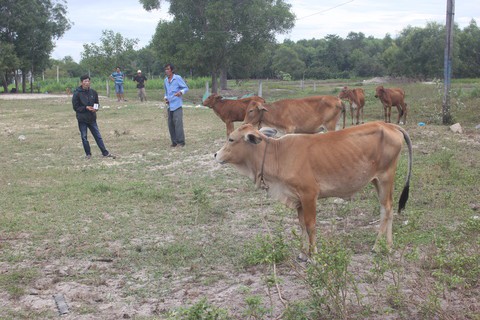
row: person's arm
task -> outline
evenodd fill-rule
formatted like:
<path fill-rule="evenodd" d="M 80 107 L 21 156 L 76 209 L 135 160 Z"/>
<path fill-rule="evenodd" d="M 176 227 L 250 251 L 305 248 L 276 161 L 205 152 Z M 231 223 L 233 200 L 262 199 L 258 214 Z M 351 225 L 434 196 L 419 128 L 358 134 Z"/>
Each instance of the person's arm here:
<path fill-rule="evenodd" d="M 177 81 L 178 79 L 178 85 L 180 90 L 174 95 L 179 96 L 185 94 L 189 89 L 187 85 L 183 79 L 182 77 L 178 76 Z"/>
<path fill-rule="evenodd" d="M 164 79 L 164 100 L 167 105 L 169 104 L 169 102 L 167 98 L 167 89 L 166 84 Z"/>
<path fill-rule="evenodd" d="M 81 100 L 77 91 L 76 90 L 72 96 L 72 103 L 74 111 L 78 113 L 83 113 L 87 111 L 88 111 L 86 106 L 82 104 Z"/>

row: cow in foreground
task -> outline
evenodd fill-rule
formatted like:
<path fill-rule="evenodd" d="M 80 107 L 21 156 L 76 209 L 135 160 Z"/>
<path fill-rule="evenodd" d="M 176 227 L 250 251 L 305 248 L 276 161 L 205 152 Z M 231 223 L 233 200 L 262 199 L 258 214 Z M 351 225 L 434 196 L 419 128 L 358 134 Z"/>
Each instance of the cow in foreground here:
<path fill-rule="evenodd" d="M 249 97 L 235 100 L 229 99 L 225 99 L 221 96 L 217 94 L 213 94 L 203 101 L 203 105 L 211 108 L 214 112 L 226 125 L 227 137 L 234 129 L 234 122 L 239 121 L 243 121 L 245 117 L 247 107 L 250 102 L 255 101 L 262 103 L 266 102 L 262 97 L 256 96 Z"/>
<path fill-rule="evenodd" d="M 268 104 L 256 102 L 250 103 L 247 109 L 244 122 L 259 127 L 272 127 L 283 133 L 315 133 L 327 130 L 331 132 L 335 130 L 340 117 L 343 112 L 343 129 L 345 126 L 345 106 L 340 98 L 333 96 L 312 96 L 298 99 L 287 99 L 281 100 Z"/>
<path fill-rule="evenodd" d="M 399 88 L 385 88 L 382 86 L 378 86 L 376 89 L 375 97 L 380 99 L 381 102 L 384 107 L 385 122 L 391 122 L 391 110 L 392 106 L 396 106 L 398 110 L 398 118 L 397 123 L 400 124 L 400 120 L 403 115 L 403 124 L 406 124 L 407 110 L 407 105 L 404 100 L 405 98 L 405 93 L 403 89 Z"/>
<path fill-rule="evenodd" d="M 316 252 L 316 209 L 317 199 L 331 197 L 349 198 L 372 181 L 376 189 L 381 207 L 380 225 L 375 248 L 380 238 L 385 235 L 388 247 L 393 244 L 392 234 L 394 181 L 397 165 L 404 139 L 408 147 L 408 171 L 405 184 L 399 202 L 398 212 L 404 208 L 408 198 L 412 166 L 412 145 L 408 133 L 400 126 L 379 121 L 323 134 L 288 134 L 276 139 L 271 137 L 275 130 L 267 128 L 258 130 L 249 124 L 244 124 L 230 134 L 228 141 L 214 156 L 216 161 L 222 164 L 230 164 L 237 168 L 241 174 L 248 176 L 257 186 L 266 189 L 269 195 L 289 207 L 297 210 L 299 222 L 304 240 L 308 239 L 309 248 L 303 248 L 303 252 Z M 302 259 L 307 258 L 301 254 Z"/>
<path fill-rule="evenodd" d="M 346 85 L 339 94 L 339 99 L 348 99 L 350 106 L 350 110 L 352 121 L 352 125 L 354 125 L 354 109 L 356 112 L 356 125 L 361 124 L 359 119 L 361 114 L 361 123 L 364 124 L 364 117 L 365 95 L 363 88 L 359 88 L 349 89 Z"/>

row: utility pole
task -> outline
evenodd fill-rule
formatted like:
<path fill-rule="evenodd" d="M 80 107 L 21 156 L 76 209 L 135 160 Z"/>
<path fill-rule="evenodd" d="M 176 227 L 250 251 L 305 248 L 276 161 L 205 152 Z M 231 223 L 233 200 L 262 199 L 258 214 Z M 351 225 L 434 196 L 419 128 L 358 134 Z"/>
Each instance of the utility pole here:
<path fill-rule="evenodd" d="M 442 112 L 443 124 L 452 124 L 452 118 L 450 112 L 450 92 L 452 71 L 453 41 L 454 12 L 455 0 L 447 0 L 446 25 L 446 38 L 444 60 L 444 92 L 443 105 Z"/>

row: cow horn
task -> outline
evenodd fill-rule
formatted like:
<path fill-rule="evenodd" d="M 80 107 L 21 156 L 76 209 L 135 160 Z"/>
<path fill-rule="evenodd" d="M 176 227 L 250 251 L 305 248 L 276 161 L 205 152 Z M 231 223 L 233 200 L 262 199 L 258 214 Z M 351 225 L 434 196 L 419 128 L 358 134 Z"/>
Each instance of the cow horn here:
<path fill-rule="evenodd" d="M 260 132 L 267 136 L 268 137 L 272 137 L 276 135 L 277 134 L 277 130 L 273 128 L 268 127 L 264 127 L 260 129 Z"/>

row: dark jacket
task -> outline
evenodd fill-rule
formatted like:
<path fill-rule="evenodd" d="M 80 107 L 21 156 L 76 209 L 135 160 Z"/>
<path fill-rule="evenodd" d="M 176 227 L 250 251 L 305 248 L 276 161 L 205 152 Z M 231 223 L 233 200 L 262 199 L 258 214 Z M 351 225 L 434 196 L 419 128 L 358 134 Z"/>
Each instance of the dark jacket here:
<path fill-rule="evenodd" d="M 85 108 L 88 106 L 92 106 L 96 103 L 99 104 L 98 95 L 96 91 L 90 88 L 86 90 L 79 86 L 74 92 L 72 98 L 72 102 L 73 108 L 76 113 L 76 117 L 79 122 L 83 122 L 91 124 L 96 122 L 96 113 L 90 111 Z"/>

